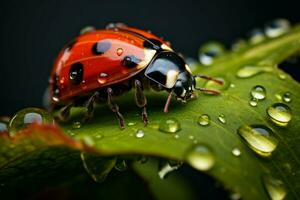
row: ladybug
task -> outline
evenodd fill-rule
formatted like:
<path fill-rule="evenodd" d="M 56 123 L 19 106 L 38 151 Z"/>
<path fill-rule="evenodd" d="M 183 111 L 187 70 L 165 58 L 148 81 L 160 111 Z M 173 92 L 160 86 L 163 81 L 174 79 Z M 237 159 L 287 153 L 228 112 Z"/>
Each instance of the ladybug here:
<path fill-rule="evenodd" d="M 95 102 L 106 102 L 109 107 L 117 116 L 120 128 L 124 128 L 124 119 L 114 98 L 135 87 L 135 99 L 137 106 L 142 109 L 141 116 L 145 124 L 149 123 L 146 110 L 147 100 L 144 94 L 144 89 L 152 89 L 156 91 L 167 91 L 169 94 L 164 108 L 164 112 L 168 112 L 168 107 L 173 96 L 180 100 L 185 101 L 191 98 L 194 90 L 198 90 L 211 93 L 218 94 L 218 91 L 201 88 L 196 88 L 195 78 L 197 77 L 215 81 L 216 82 L 222 84 L 222 81 L 203 75 L 192 75 L 189 67 L 181 56 L 173 50 L 169 43 L 149 32 L 127 26 L 119 23 L 107 25 L 106 29 L 98 30 L 90 28 L 64 47 L 58 56 L 52 69 L 49 83 L 50 109 L 60 108 L 60 119 L 64 120 L 68 118 L 70 110 L 73 106 L 85 106 L 87 111 L 84 117 L 84 122 L 92 118 Z"/>

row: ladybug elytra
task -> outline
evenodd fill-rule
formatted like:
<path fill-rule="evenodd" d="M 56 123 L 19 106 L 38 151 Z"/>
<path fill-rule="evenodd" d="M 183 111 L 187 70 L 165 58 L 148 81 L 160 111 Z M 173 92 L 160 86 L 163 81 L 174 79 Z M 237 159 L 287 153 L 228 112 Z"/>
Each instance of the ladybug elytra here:
<path fill-rule="evenodd" d="M 148 88 L 158 91 L 166 90 L 169 94 L 163 111 L 168 112 L 168 108 L 172 95 L 183 101 L 191 98 L 194 90 L 198 90 L 218 94 L 218 91 L 201 88 L 196 88 L 195 78 L 197 77 L 215 81 L 216 82 L 222 84 L 222 82 L 213 78 L 202 75 L 193 75 L 182 57 L 173 50 L 168 42 L 165 41 L 149 32 L 134 28 L 128 27 L 123 24 L 111 24 L 106 29 L 100 30 L 96 30 L 92 29 L 88 32 L 82 34 L 64 48 L 58 56 L 53 67 L 49 83 L 50 106 L 52 109 L 60 107 L 60 115 L 62 120 L 68 117 L 70 110 L 73 106 L 84 106 L 88 109 L 84 119 L 86 121 L 92 117 L 94 108 L 94 103 L 106 101 L 111 110 L 116 114 L 121 128 L 124 128 L 124 119 L 112 97 L 122 94 L 135 87 L 135 98 L 137 106 L 142 108 L 142 118 L 145 124 L 149 123 L 146 109 L 147 101 L 143 91 Z"/>

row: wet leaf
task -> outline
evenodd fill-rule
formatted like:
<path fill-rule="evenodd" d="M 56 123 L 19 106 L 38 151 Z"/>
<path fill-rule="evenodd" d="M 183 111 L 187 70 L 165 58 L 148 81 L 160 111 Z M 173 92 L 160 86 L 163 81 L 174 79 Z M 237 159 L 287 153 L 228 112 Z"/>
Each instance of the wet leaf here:
<path fill-rule="evenodd" d="M 172 101 L 168 114 L 162 113 L 167 94 L 147 92 L 148 102 L 148 112 L 150 123 L 146 128 L 139 115 L 141 111 L 134 105 L 134 95 L 130 93 L 118 99 L 119 106 L 128 124 L 124 130 L 119 129 L 115 115 L 104 105 L 99 105 L 91 122 L 82 125 L 78 128 L 74 128 L 73 123 L 79 120 L 83 115 L 80 109 L 73 109 L 71 121 L 60 125 L 64 132 L 45 128 L 30 128 L 11 139 L 6 136 L 0 138 L 0 182 L 9 188 L 21 188 L 20 183 L 44 183 L 49 174 L 56 176 L 67 171 L 65 178 L 80 172 L 79 167 L 73 167 L 80 163 L 79 156 L 80 151 L 91 152 L 100 156 L 135 155 L 146 155 L 187 162 L 196 169 L 201 170 L 219 180 L 227 188 L 246 199 L 267 199 L 274 196 L 289 199 L 295 199 L 300 198 L 300 150 L 299 146 L 300 112 L 300 85 L 287 74 L 276 67 L 280 63 L 300 50 L 300 27 L 295 27 L 284 35 L 242 48 L 233 52 L 228 52 L 216 58 L 211 66 L 196 66 L 194 72 L 222 78 L 230 86 L 218 88 L 223 92 L 218 96 L 199 94 L 197 99 L 184 104 Z M 284 126 L 279 125 L 267 115 L 267 110 L 272 104 L 282 102 L 290 108 L 292 115 L 291 120 Z M 250 106 L 249 102 L 252 98 L 250 92 L 252 88 L 259 85 L 266 89 L 266 97 L 258 100 L 256 106 Z M 246 66 L 264 67 L 257 73 L 250 72 L 251 76 L 239 78 L 236 73 Z M 203 126 L 198 123 L 199 116 L 205 114 L 210 117 L 208 125 Z M 277 97 L 289 91 L 291 100 L 286 102 Z M 272 145 L 272 151 L 267 152 L 269 148 L 264 148 L 265 144 Z M 143 131 L 143 137 L 135 137 L 138 131 Z M 176 131 L 162 131 L 161 125 L 164 130 L 176 127 Z M 206 81 L 198 81 L 199 86 L 207 85 Z M 240 134 L 237 130 L 245 130 L 248 134 Z M 272 176 L 270 180 L 265 181 L 264 177 Z M 259 129 L 261 125 L 268 128 Z M 58 177 L 57 183 L 63 178 Z M 238 157 L 235 152 L 239 150 Z"/>

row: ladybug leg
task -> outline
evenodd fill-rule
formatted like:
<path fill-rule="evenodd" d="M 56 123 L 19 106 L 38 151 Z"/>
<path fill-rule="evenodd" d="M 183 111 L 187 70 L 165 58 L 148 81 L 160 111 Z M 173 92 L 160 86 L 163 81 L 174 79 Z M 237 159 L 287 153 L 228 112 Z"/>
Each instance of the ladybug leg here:
<path fill-rule="evenodd" d="M 107 88 L 107 103 L 109 107 L 117 116 L 119 123 L 120 128 L 123 129 L 124 129 L 125 125 L 124 117 L 122 115 L 119 111 L 119 107 L 115 102 L 114 103 L 112 99 L 113 91 L 111 88 Z"/>
<path fill-rule="evenodd" d="M 58 120 L 63 121 L 67 121 L 67 120 L 69 117 L 71 108 L 73 107 L 73 103 L 71 103 L 63 107 L 59 110 L 59 116 L 57 118 Z"/>
<path fill-rule="evenodd" d="M 85 105 L 85 106 L 87 109 L 87 111 L 83 119 L 83 122 L 87 122 L 88 121 L 92 118 L 94 111 L 94 104 L 97 98 L 99 98 L 99 92 L 95 92 L 88 100 Z"/>
<path fill-rule="evenodd" d="M 142 118 L 143 120 L 145 125 L 149 124 L 148 123 L 148 119 L 146 107 L 147 103 L 147 100 L 145 96 L 143 91 L 143 87 L 141 81 L 137 80 L 135 80 L 135 86 L 136 90 L 135 95 L 135 100 L 138 107 L 142 108 L 142 114 L 141 112 Z"/>

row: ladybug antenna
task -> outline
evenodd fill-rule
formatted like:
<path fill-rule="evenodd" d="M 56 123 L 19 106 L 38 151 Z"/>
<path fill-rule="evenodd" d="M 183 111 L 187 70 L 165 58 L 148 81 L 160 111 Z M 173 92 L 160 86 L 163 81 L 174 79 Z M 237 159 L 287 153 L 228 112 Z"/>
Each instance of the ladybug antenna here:
<path fill-rule="evenodd" d="M 164 108 L 164 112 L 167 113 L 168 112 L 168 108 L 170 104 L 173 92 L 173 89 L 169 94 L 166 102 Z"/>
<path fill-rule="evenodd" d="M 192 77 L 196 78 L 200 78 L 213 81 L 214 82 L 218 84 L 223 85 L 224 83 L 224 81 L 223 80 L 208 76 L 200 74 L 195 75 Z"/>

